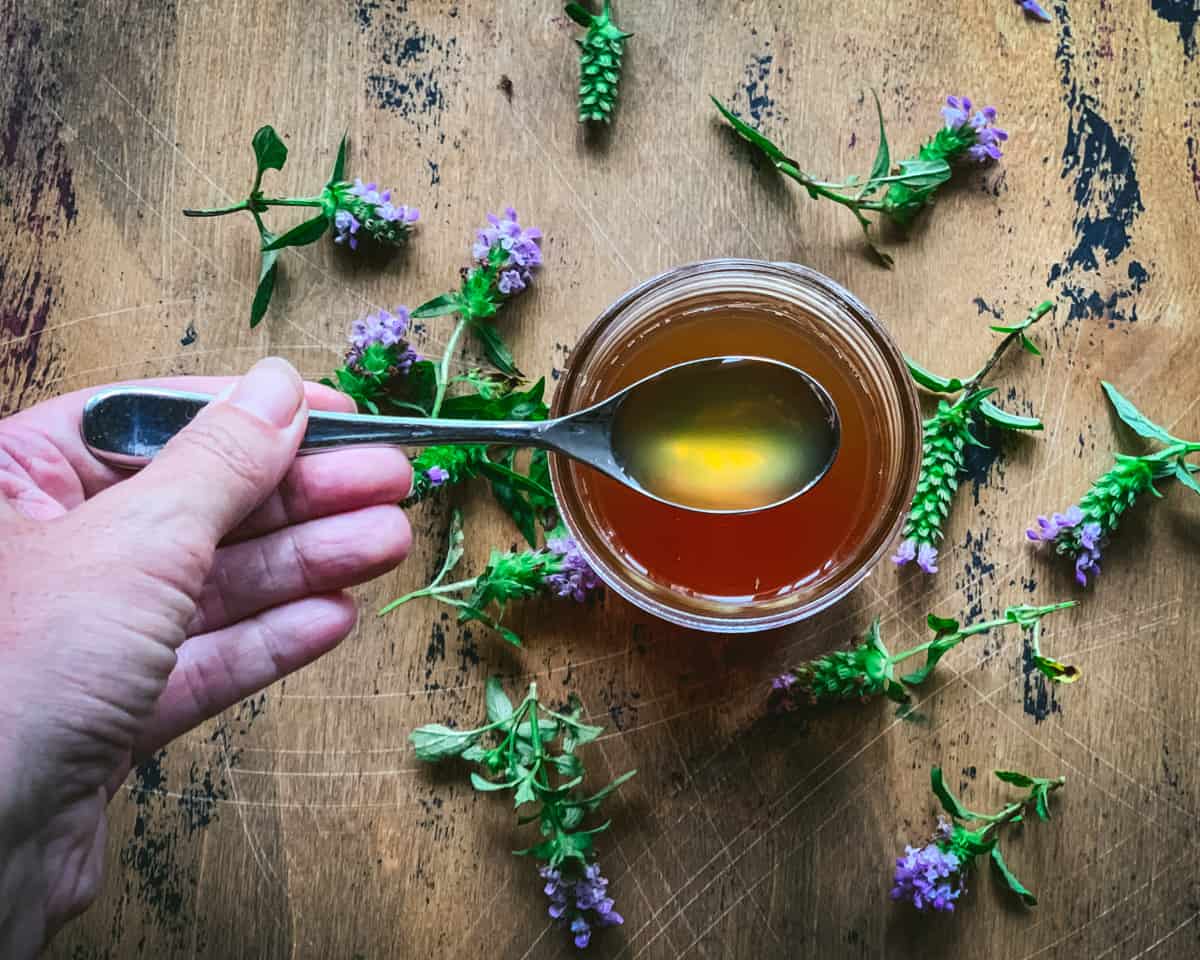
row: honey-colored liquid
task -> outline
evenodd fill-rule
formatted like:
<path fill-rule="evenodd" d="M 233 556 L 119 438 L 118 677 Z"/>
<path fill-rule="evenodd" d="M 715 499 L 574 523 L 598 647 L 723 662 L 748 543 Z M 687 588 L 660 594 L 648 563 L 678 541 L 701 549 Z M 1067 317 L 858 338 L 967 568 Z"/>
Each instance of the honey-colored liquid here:
<path fill-rule="evenodd" d="M 775 358 L 803 370 L 826 389 L 837 410 L 841 428 L 840 448 L 829 472 L 805 495 L 774 508 L 753 513 L 729 515 L 699 513 L 659 503 L 587 468 L 572 465 L 580 489 L 617 552 L 642 575 L 676 591 L 731 602 L 779 596 L 803 586 L 815 586 L 870 533 L 874 518 L 886 497 L 881 430 L 866 399 L 864 389 L 826 345 L 803 333 L 787 320 L 757 309 L 730 306 L 674 318 L 624 345 L 618 362 L 603 373 L 592 400 L 597 400 L 669 366 L 698 358 L 736 355 Z"/>
<path fill-rule="evenodd" d="M 836 453 L 838 437 L 835 412 L 820 388 L 794 367 L 753 358 L 714 358 L 672 368 L 631 389 L 617 408 L 612 427 L 612 445 L 615 461 L 649 493 L 676 504 L 705 511 L 747 511 L 776 505 L 809 488 L 822 475 Z"/>

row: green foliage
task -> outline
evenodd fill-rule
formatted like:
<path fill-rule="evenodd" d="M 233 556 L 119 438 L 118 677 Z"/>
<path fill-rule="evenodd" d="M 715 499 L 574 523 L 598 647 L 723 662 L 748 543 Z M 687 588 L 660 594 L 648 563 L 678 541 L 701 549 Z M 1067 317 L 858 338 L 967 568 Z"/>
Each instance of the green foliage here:
<path fill-rule="evenodd" d="M 479 767 L 469 775 L 472 785 L 478 792 L 512 792 L 514 809 L 531 806 L 536 808 L 518 819 L 520 823 L 537 823 L 542 839 L 537 845 L 515 852 L 519 855 L 532 855 L 556 868 L 569 859 L 585 865 L 591 858 L 595 835 L 608 828 L 608 823 L 585 829 L 582 822 L 599 808 L 603 801 L 637 772 L 630 770 L 589 796 L 581 788 L 587 773 L 576 749 L 598 737 L 604 729 L 584 723 L 582 706 L 573 697 L 565 712 L 554 711 L 539 701 L 536 683 L 530 685 L 528 694 L 515 709 L 496 677 L 488 679 L 485 694 L 488 723 L 478 728 L 461 732 L 435 723 L 416 729 L 410 736 L 417 758 L 432 762 L 459 755 Z"/>

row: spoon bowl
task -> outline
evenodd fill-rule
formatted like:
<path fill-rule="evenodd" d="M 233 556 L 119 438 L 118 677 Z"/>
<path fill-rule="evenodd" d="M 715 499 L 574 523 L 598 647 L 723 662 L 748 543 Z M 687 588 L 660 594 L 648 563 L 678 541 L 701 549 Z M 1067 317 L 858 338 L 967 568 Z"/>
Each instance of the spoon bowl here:
<path fill-rule="evenodd" d="M 779 361 L 754 357 L 716 357 L 690 361 L 666 368 L 579 412 L 546 421 L 481 421 L 391 417 L 311 411 L 299 452 L 305 454 L 344 446 L 390 444 L 417 446 L 453 443 L 488 444 L 545 449 L 578 460 L 646 496 L 680 508 L 705 513 L 739 514 L 768 509 L 799 497 L 821 480 L 837 457 L 841 430 L 836 407 L 824 388 L 800 369 Z M 211 396 L 157 388 L 116 387 L 96 393 L 85 406 L 82 423 L 83 440 L 95 457 L 115 466 L 134 470 L 144 465 L 212 400 Z"/>

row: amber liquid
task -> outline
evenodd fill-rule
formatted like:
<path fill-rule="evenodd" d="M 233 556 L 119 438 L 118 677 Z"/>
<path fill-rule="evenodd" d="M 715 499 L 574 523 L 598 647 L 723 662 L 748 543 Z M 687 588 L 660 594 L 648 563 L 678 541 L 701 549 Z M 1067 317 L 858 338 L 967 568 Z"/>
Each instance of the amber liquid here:
<path fill-rule="evenodd" d="M 581 492 L 618 555 L 644 577 L 676 591 L 728 602 L 742 602 L 784 595 L 798 588 L 816 588 L 869 534 L 886 495 L 881 431 L 861 386 L 829 346 L 802 332 L 789 319 L 748 307 L 732 306 L 675 317 L 625 344 L 618 361 L 604 372 L 593 399 L 601 398 L 673 364 L 706 357 L 730 355 L 757 356 L 781 360 L 806 372 L 824 387 L 835 404 L 841 423 L 841 447 L 830 470 L 813 488 L 795 501 L 755 513 L 732 515 L 701 514 L 658 503 L 588 469 L 573 466 Z"/>

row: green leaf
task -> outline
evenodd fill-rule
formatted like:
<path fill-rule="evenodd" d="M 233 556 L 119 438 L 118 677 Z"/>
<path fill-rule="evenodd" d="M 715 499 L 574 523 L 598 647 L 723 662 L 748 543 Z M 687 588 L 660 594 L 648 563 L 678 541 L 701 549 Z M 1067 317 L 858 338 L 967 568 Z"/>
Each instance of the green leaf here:
<path fill-rule="evenodd" d="M 514 807 L 518 807 L 530 803 L 535 802 L 537 798 L 535 793 L 532 773 L 520 781 L 514 796 Z"/>
<path fill-rule="evenodd" d="M 419 759 L 430 761 L 435 761 L 445 758 L 459 755 L 478 740 L 480 734 L 476 731 L 461 731 L 439 724 L 429 724 L 412 731 L 409 738 Z"/>
<path fill-rule="evenodd" d="M 635 769 L 622 774 L 591 796 L 573 802 L 573 804 L 584 807 L 590 810 L 595 810 L 603 800 L 614 792 L 621 786 L 638 773 Z"/>
<path fill-rule="evenodd" d="M 1039 819 L 1046 821 L 1050 819 L 1048 804 L 1048 784 L 1040 782 L 1035 790 L 1035 810 Z"/>
<path fill-rule="evenodd" d="M 1015 415 L 1005 412 L 990 401 L 985 399 L 979 403 L 979 414 L 988 422 L 998 427 L 1013 430 L 1041 430 L 1045 427 L 1039 418 Z"/>
<path fill-rule="evenodd" d="M 456 291 L 437 296 L 422 304 L 411 312 L 411 317 L 417 319 L 426 319 L 458 312 L 462 305 L 460 297 Z"/>
<path fill-rule="evenodd" d="M 1200 494 L 1200 486 L 1192 475 L 1189 465 L 1181 460 L 1177 460 L 1174 465 L 1174 475 L 1177 480 L 1194 491 Z"/>
<path fill-rule="evenodd" d="M 263 246 L 262 251 L 267 252 L 289 247 L 308 245 L 319 239 L 327 231 L 329 224 L 329 220 L 323 212 L 316 216 L 299 224 Z"/>
<path fill-rule="evenodd" d="M 482 792 L 497 792 L 512 788 L 516 783 L 515 781 L 509 782 L 494 782 L 486 779 L 475 772 L 470 772 L 470 781 L 475 790 Z"/>
<path fill-rule="evenodd" d="M 265 314 L 272 296 L 276 279 L 278 251 L 269 250 L 262 253 L 259 279 L 251 306 L 250 321 L 251 328 L 256 327 Z"/>
<path fill-rule="evenodd" d="M 885 130 L 881 107 L 877 93 L 873 89 L 872 92 L 877 112 L 879 128 L 879 143 L 871 172 L 860 196 L 864 196 L 878 188 L 872 183 L 887 175 L 890 169 L 890 152 Z"/>
<path fill-rule="evenodd" d="M 1025 905 L 1031 907 L 1037 905 L 1037 899 L 1016 877 L 1008 867 L 998 847 L 993 845 L 990 852 L 991 861 L 1010 890 L 1021 898 Z"/>
<path fill-rule="evenodd" d="M 428 359 L 413 362 L 407 375 L 399 379 L 398 385 L 393 379 L 388 388 L 400 388 L 398 396 L 389 396 L 389 401 L 393 406 L 407 410 L 414 406 L 428 416 L 432 408 L 436 395 L 438 374 L 436 364 Z"/>
<path fill-rule="evenodd" d="M 485 691 L 486 710 L 488 721 L 494 723 L 504 721 L 511 717 L 513 713 L 513 705 L 505 693 L 498 677 L 491 676 L 486 680 Z"/>
<path fill-rule="evenodd" d="M 1158 440 L 1167 444 L 1175 442 L 1175 438 L 1166 430 L 1152 421 L 1143 414 L 1109 382 L 1101 381 L 1103 389 L 1119 418 L 1136 433 L 1145 438 Z"/>
<path fill-rule="evenodd" d="M 997 779 L 1016 786 L 1026 788 L 1033 786 L 1037 779 L 1015 771 L 1001 770 L 992 771 Z"/>
<path fill-rule="evenodd" d="M 538 544 L 538 531 L 537 516 L 527 496 L 522 495 L 514 482 L 514 477 L 519 475 L 508 466 L 513 462 L 513 451 L 506 455 L 506 463 L 497 464 L 489 460 L 483 468 L 488 477 L 491 491 L 496 500 L 509 516 L 530 546 L 536 548 Z M 494 468 L 504 468 L 505 472 Z"/>
<path fill-rule="evenodd" d="M 252 139 L 252 144 L 256 158 L 258 176 L 268 169 L 281 170 L 286 162 L 288 151 L 286 144 L 279 138 L 275 130 L 269 125 L 264 125 L 255 132 Z"/>
<path fill-rule="evenodd" d="M 465 551 L 464 543 L 465 539 L 463 528 L 462 512 L 456 508 L 452 513 L 448 534 L 447 549 L 443 564 L 437 575 L 428 587 L 437 587 L 460 561 Z M 487 683 L 491 684 L 491 678 Z"/>
<path fill-rule="evenodd" d="M 549 758 L 551 762 L 560 774 L 569 777 L 575 777 L 583 772 L 583 763 L 573 754 L 563 754 Z"/>
<path fill-rule="evenodd" d="M 957 632 L 960 628 L 959 621 L 949 618 L 943 618 L 931 613 L 927 617 L 927 624 L 929 628 L 940 634 Z"/>
<path fill-rule="evenodd" d="M 777 164 L 783 163 L 795 168 L 797 164 L 789 158 L 769 139 L 737 117 L 714 97 L 709 97 L 725 119 L 741 137 L 758 148 L 771 160 Z"/>
<path fill-rule="evenodd" d="M 1068 665 L 1044 656 L 1037 655 L 1032 658 L 1035 668 L 1054 683 L 1072 683 L 1078 680 L 1082 675 L 1080 670 L 1072 665 Z"/>
<path fill-rule="evenodd" d="M 334 165 L 330 179 L 327 185 L 331 187 L 335 184 L 344 180 L 347 140 L 348 135 L 344 133 L 340 141 Z"/>
<path fill-rule="evenodd" d="M 931 782 L 932 790 L 939 800 L 943 808 L 951 817 L 959 819 L 969 819 L 969 811 L 962 807 L 944 782 L 941 768 L 935 765 L 931 770 Z"/>
<path fill-rule="evenodd" d="M 589 29 L 593 20 L 593 15 L 577 2 L 569 2 L 564 8 L 567 15 L 574 21 L 581 26 Z"/>
<path fill-rule="evenodd" d="M 963 382 L 957 378 L 945 378 L 931 372 L 920 365 L 910 358 L 904 357 L 911 376 L 919 385 L 934 393 L 949 394 L 960 392 L 964 386 Z"/>
<path fill-rule="evenodd" d="M 1022 333 L 1021 338 L 1022 349 L 1034 356 L 1042 356 L 1041 352 L 1034 342 L 1029 337 Z"/>
<path fill-rule="evenodd" d="M 485 354 L 491 363 L 500 371 L 510 376 L 521 377 L 521 372 L 516 366 L 512 353 L 503 340 L 497 328 L 493 324 L 480 320 L 471 322 L 471 327 L 478 336 L 483 346 Z"/>

